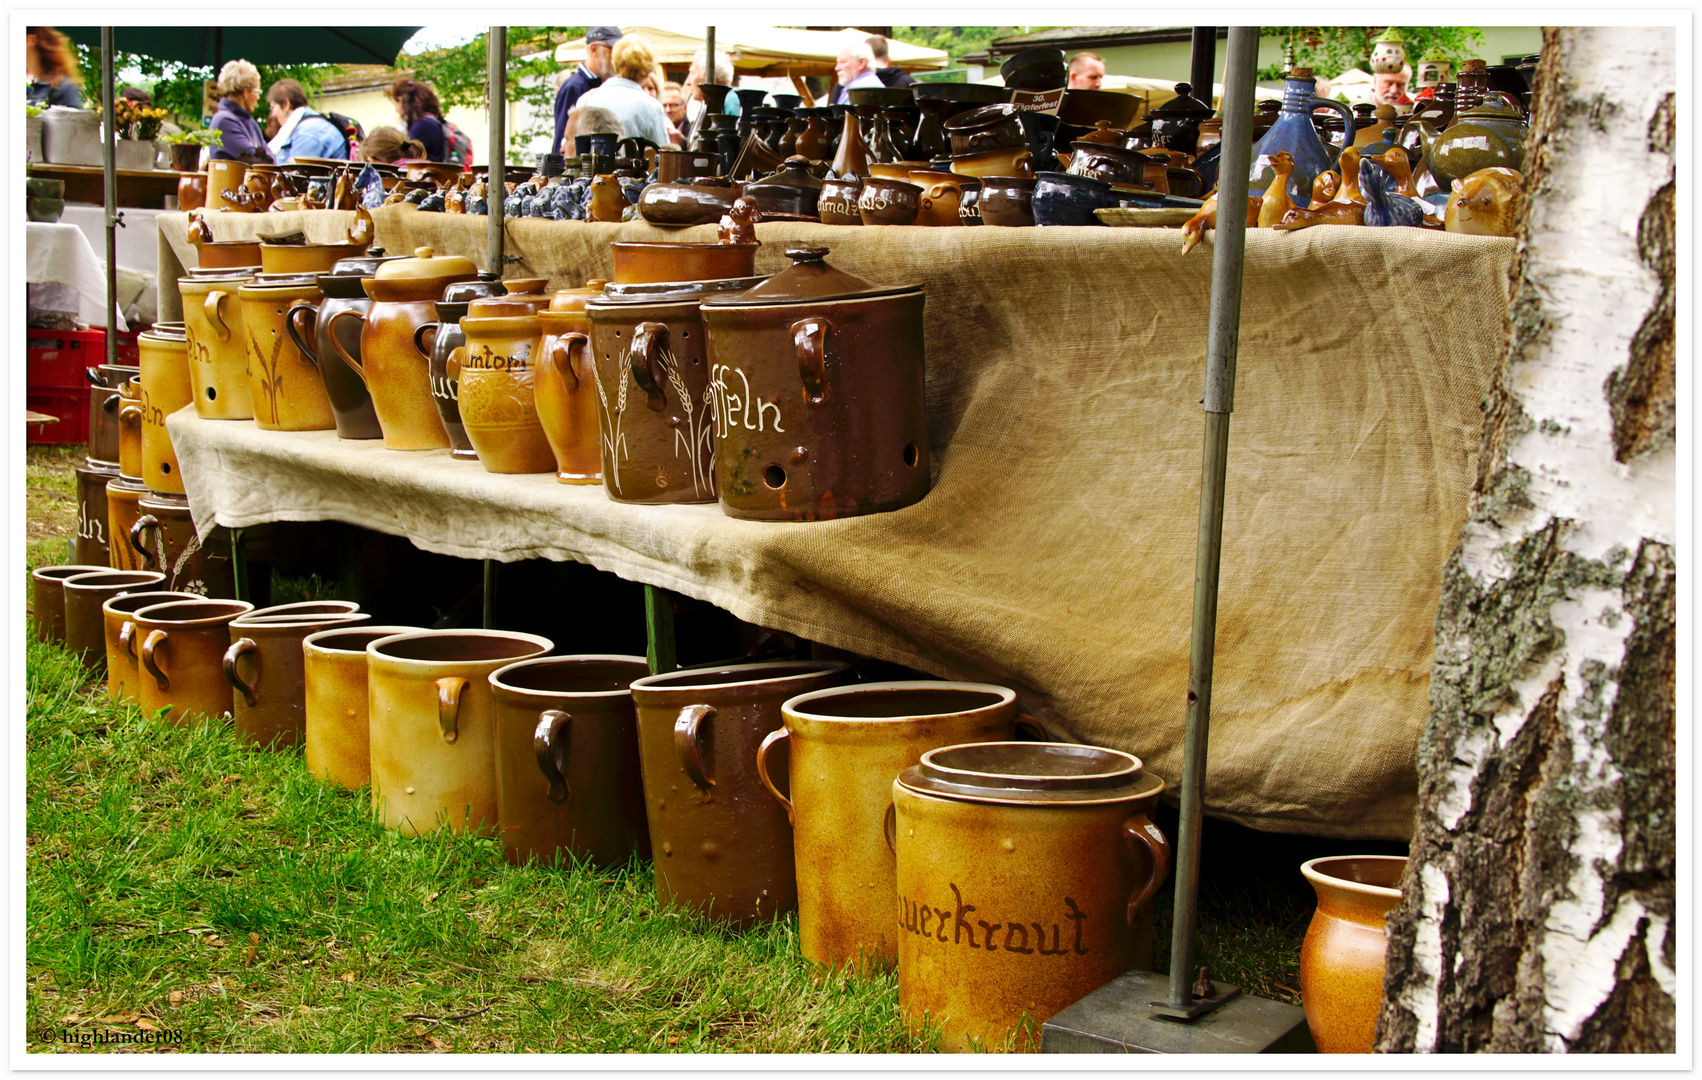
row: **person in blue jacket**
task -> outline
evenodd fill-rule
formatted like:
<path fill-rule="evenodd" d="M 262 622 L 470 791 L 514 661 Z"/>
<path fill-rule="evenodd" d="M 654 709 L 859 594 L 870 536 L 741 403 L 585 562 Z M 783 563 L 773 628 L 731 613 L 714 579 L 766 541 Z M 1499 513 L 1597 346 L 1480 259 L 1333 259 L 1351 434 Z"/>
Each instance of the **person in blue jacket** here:
<path fill-rule="evenodd" d="M 614 26 L 592 26 L 586 34 L 586 60 L 558 87 L 554 103 L 554 133 L 552 152 L 567 153 L 562 147 L 568 116 L 581 97 L 613 74 L 612 47 L 622 36 L 621 28 Z"/>
<path fill-rule="evenodd" d="M 303 88 L 296 80 L 285 78 L 275 82 L 266 92 L 271 117 L 278 125 L 277 133 L 268 144 L 276 164 L 286 164 L 302 156 L 346 160 L 348 155 L 349 138 L 334 121 L 310 108 Z"/>
<path fill-rule="evenodd" d="M 216 84 L 216 91 L 220 96 L 217 109 L 208 124 L 209 129 L 219 131 L 222 136 L 222 145 L 210 147 L 209 158 L 217 160 L 239 160 L 251 163 L 271 162 L 271 153 L 252 111 L 260 100 L 260 76 L 254 65 L 245 60 L 237 59 L 228 62 L 221 68 Z"/>

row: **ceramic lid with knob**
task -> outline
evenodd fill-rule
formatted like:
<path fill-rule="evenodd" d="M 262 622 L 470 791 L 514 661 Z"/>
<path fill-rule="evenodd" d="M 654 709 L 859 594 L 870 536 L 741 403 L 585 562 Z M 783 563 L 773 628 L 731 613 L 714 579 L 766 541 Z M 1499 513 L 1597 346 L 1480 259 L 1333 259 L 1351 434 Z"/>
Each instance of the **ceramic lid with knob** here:
<path fill-rule="evenodd" d="M 478 274 L 478 269 L 471 260 L 460 256 L 438 256 L 430 246 L 423 246 L 415 249 L 413 256 L 384 261 L 372 275 L 381 281 L 396 281 L 406 279 L 445 279 Z"/>
<path fill-rule="evenodd" d="M 879 285 L 835 268 L 825 263 L 828 247 L 800 247 L 786 248 L 786 255 L 794 260 L 793 265 L 744 292 L 708 298 L 703 301 L 705 307 L 796 304 L 827 301 L 863 299 L 921 292 L 922 284 Z"/>
<path fill-rule="evenodd" d="M 549 307 L 553 297 L 540 293 L 511 293 L 504 295 L 482 297 L 469 302 L 465 319 L 511 318 L 536 316 L 539 312 Z"/>
<path fill-rule="evenodd" d="M 476 299 L 506 295 L 508 287 L 489 272 L 481 272 L 477 280 L 469 282 L 456 282 L 445 287 L 442 299 L 434 302 L 434 307 L 440 320 L 448 322 L 458 322 L 467 315 L 469 303 Z"/>
<path fill-rule="evenodd" d="M 1080 805 L 1113 803 L 1150 796 L 1164 787 L 1162 780 L 1145 774 L 1141 760 L 1122 751 L 1079 744 L 1010 741 L 967 744 L 937 748 L 923 754 L 919 763 L 900 774 L 896 783 L 914 792 L 964 801 L 1013 805 L 1056 804 Z"/>
<path fill-rule="evenodd" d="M 612 283 L 605 286 L 601 294 L 588 298 L 586 305 L 587 309 L 619 304 L 667 303 L 685 301 L 711 302 L 707 298 L 733 294 L 741 294 L 765 281 L 761 276 L 678 282 Z"/>
<path fill-rule="evenodd" d="M 382 264 L 406 258 L 409 256 L 387 254 L 383 247 L 371 247 L 362 255 L 339 260 L 333 264 L 328 274 L 343 276 L 372 276 Z"/>
<path fill-rule="evenodd" d="M 1193 97 L 1191 85 L 1185 82 L 1174 84 L 1176 96 L 1149 114 L 1149 119 L 1209 119 L 1213 114 L 1212 107 Z"/>

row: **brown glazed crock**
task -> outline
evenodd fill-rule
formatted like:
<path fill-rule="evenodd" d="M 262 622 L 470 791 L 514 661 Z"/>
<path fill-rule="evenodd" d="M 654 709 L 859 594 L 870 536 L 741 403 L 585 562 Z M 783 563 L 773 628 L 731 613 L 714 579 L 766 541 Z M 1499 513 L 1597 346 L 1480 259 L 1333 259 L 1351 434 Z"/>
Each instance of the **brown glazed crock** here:
<path fill-rule="evenodd" d="M 139 705 L 146 716 L 168 706 L 166 721 L 176 726 L 185 726 L 199 719 L 216 719 L 232 712 L 231 688 L 222 671 L 223 656 L 230 644 L 229 622 L 254 607 L 243 601 L 204 598 L 191 601 L 170 601 L 137 610 L 131 618 L 140 647 Z"/>
<path fill-rule="evenodd" d="M 65 612 L 63 587 L 65 580 L 79 575 L 109 571 L 110 567 L 88 564 L 64 564 L 37 568 L 31 573 L 32 585 L 31 610 L 41 640 L 63 646 L 66 640 Z"/>
<path fill-rule="evenodd" d="M 116 466 L 119 462 L 119 387 L 127 378 L 139 375 L 141 368 L 102 364 L 85 368 L 85 376 L 90 385 L 90 437 L 87 457 L 92 466 Z M 181 336 L 182 324 L 156 323 L 155 330 L 173 330 Z"/>
<path fill-rule="evenodd" d="M 899 1009 L 913 1028 L 932 1020 L 940 1025 L 942 1046 L 951 1051 L 1018 1049 L 1037 1050 L 1041 1023 L 1129 969 L 1151 963 L 1151 901 L 1168 870 L 1169 845 L 1152 821 L 1164 782 L 1143 772 L 1139 760 L 1118 751 L 1067 743 L 977 743 L 931 750 L 893 782 L 892 838 L 896 852 L 895 928 L 898 933 Z"/>
<path fill-rule="evenodd" d="M 649 672 L 643 656 L 577 655 L 527 660 L 501 668 L 488 676 L 495 704 L 496 745 L 495 760 L 499 829 L 506 861 L 517 865 L 536 860 L 546 865 L 584 861 L 602 870 L 623 867 L 635 853 L 648 860 L 650 847 L 639 758 L 635 713 L 629 685 Z"/>
<path fill-rule="evenodd" d="M 384 255 L 382 249 L 374 248 L 361 258 L 340 260 L 327 274 L 319 275 L 315 282 L 325 299 L 321 303 L 297 302 L 287 314 L 286 329 L 303 356 L 318 369 L 331 408 L 339 437 L 347 439 L 375 439 L 383 436 L 364 380 L 356 368 L 343 362 L 334 348 L 332 325 L 339 312 L 348 310 L 364 316 L 373 303 L 360 284 L 363 278 L 374 275 L 381 264 L 405 257 Z M 345 320 L 336 330 L 335 337 L 357 362 L 361 359 L 360 343 L 362 320 Z"/>
<path fill-rule="evenodd" d="M 286 328 L 288 313 L 297 303 L 313 303 L 322 299 L 314 274 L 278 275 L 260 275 L 237 289 L 247 343 L 251 401 L 257 426 L 263 430 L 302 431 L 333 429 L 336 423 L 317 365 L 306 357 Z"/>
<path fill-rule="evenodd" d="M 142 430 L 141 389 L 139 377 L 132 377 L 120 383 L 118 389 L 118 461 L 120 474 L 128 480 L 139 483 L 143 476 L 142 453 Z"/>
<path fill-rule="evenodd" d="M 1006 102 L 987 105 L 961 113 L 946 121 L 944 126 L 950 142 L 953 159 L 998 150 L 1026 146 L 1025 137 L 1018 116 L 1021 110 L 1015 105 Z"/>
<path fill-rule="evenodd" d="M 704 299 L 701 310 L 709 331 L 709 385 L 715 401 L 716 488 L 724 511 L 730 516 L 766 520 L 816 520 L 893 510 L 921 500 L 931 487 L 924 397 L 923 288 L 919 285 L 878 286 L 825 264 L 826 248 L 788 248 L 794 265 L 746 292 Z"/>
<path fill-rule="evenodd" d="M 952 172 L 959 174 L 982 178 L 997 176 L 1033 176 L 1035 167 L 1029 147 L 1025 145 L 1005 148 L 967 155 L 954 155 L 952 159 Z"/>
<path fill-rule="evenodd" d="M 863 187 L 863 180 L 860 176 L 824 178 L 822 190 L 817 203 L 817 211 L 822 223 L 829 225 L 851 225 L 860 226 L 864 223 L 858 206 Z"/>
<path fill-rule="evenodd" d="M 659 902 L 695 910 L 714 920 L 744 926 L 775 918 L 796 906 L 796 888 L 792 830 L 783 808 L 766 792 L 756 769 L 756 752 L 763 738 L 782 725 L 780 704 L 797 694 L 846 683 L 852 678 L 848 665 L 835 661 L 782 661 L 714 666 L 651 676 L 633 682 L 644 787 Z"/>
<path fill-rule="evenodd" d="M 107 489 L 108 484 L 119 477 L 117 465 L 106 466 L 89 459 L 85 465 L 76 467 L 78 499 L 78 526 L 72 552 L 73 563 L 109 567 L 113 566 Z"/>
<path fill-rule="evenodd" d="M 618 241 L 610 244 L 613 258 L 613 284 L 701 281 L 705 280 L 747 277 L 754 275 L 755 256 L 760 243 Z"/>
<path fill-rule="evenodd" d="M 184 491 L 180 468 L 165 422 L 166 417 L 191 403 L 194 395 L 189 369 L 187 335 L 182 325 L 159 324 L 137 336 L 140 366 L 141 401 L 141 462 L 143 483 L 152 490 L 179 493 Z"/>
<path fill-rule="evenodd" d="M 548 310 L 539 313 L 541 333 L 534 395 L 539 420 L 556 462 L 558 482 L 572 484 L 602 483 L 598 404 L 589 339 L 590 323 L 584 309 L 589 298 L 601 292 L 607 281 L 593 279 L 585 288 L 557 291 Z"/>
<path fill-rule="evenodd" d="M 134 570 L 151 569 L 144 562 L 143 553 L 136 550 L 130 542 L 130 530 L 141 517 L 140 500 L 149 492 L 141 483 L 119 476 L 109 481 L 106 488 L 109 558 L 111 569 Z"/>
<path fill-rule="evenodd" d="M 819 200 L 823 190 L 823 181 L 811 172 L 809 158 L 796 154 L 787 158 L 779 169 L 769 176 L 745 185 L 745 195 L 753 200 L 761 213 L 817 216 Z"/>
<path fill-rule="evenodd" d="M 252 397 L 248 372 L 248 353 L 238 290 L 253 279 L 251 271 L 233 271 L 225 275 L 192 276 L 179 280 L 196 414 L 205 419 L 244 420 L 253 418 Z"/>
<path fill-rule="evenodd" d="M 506 295 L 509 287 L 488 273 L 481 273 L 478 280 L 447 286 L 442 299 L 433 303 L 436 321 L 423 324 L 414 331 L 415 347 L 427 357 L 429 381 L 433 400 L 450 441 L 451 457 L 462 460 L 477 461 L 478 455 L 461 421 L 458 399 L 458 379 L 448 373 L 452 361 L 458 369 L 465 350 L 465 338 L 461 325 L 470 301 L 485 297 Z"/>
<path fill-rule="evenodd" d="M 303 640 L 304 759 L 311 774 L 351 790 L 371 782 L 366 645 L 383 638 L 419 631 L 420 627 L 356 625 L 313 632 Z"/>
<path fill-rule="evenodd" d="M 465 341 L 463 356 L 458 365 L 452 362 L 445 371 L 457 380 L 457 400 L 462 424 L 484 468 L 491 473 L 532 473 L 553 471 L 556 463 L 538 416 L 534 393 L 541 333 L 539 313 L 552 299 L 541 294 L 511 294 L 471 301 L 461 326 Z"/>
<path fill-rule="evenodd" d="M 965 196 L 965 188 L 979 185 L 978 179 L 954 173 L 930 170 L 914 170 L 909 174 L 912 182 L 920 185 L 923 189 L 915 224 L 932 227 L 958 227 L 964 224 L 959 215 L 960 206 Z"/>
<path fill-rule="evenodd" d="M 103 672 L 106 666 L 104 624 L 102 606 L 106 601 L 124 593 L 158 588 L 165 575 L 146 571 L 116 571 L 108 569 L 69 577 L 63 580 L 64 625 L 64 645 L 67 650 L 80 656 L 84 664 Z"/>
<path fill-rule="evenodd" d="M 608 285 L 601 295 L 587 299 L 585 309 L 591 325 L 592 360 L 599 403 L 600 450 L 605 491 L 615 501 L 635 503 L 711 502 L 715 500 L 715 415 L 705 397 L 709 376 L 700 303 L 706 296 L 745 290 L 763 279 L 748 277 L 706 281 Z"/>
<path fill-rule="evenodd" d="M 865 226 L 896 225 L 915 225 L 924 189 L 920 185 L 904 180 L 878 176 L 870 176 L 864 180 L 858 203 L 859 213 Z"/>
<path fill-rule="evenodd" d="M 200 538 L 186 497 L 168 493 L 146 492 L 135 502 L 139 517 L 130 525 L 126 538 L 131 548 L 140 556 L 139 565 L 130 568 L 155 570 L 166 574 L 165 587 L 210 597 L 235 598 L 234 575 L 229 547 L 222 534 L 210 534 L 206 543 Z M 214 535 L 222 537 L 215 544 Z M 109 486 L 109 502 L 113 491 Z"/>
<path fill-rule="evenodd" d="M 1027 227 L 1036 225 L 1032 208 L 1032 195 L 1038 179 L 1032 177 L 1003 176 L 999 177 L 983 177 L 979 207 L 982 220 L 985 225 L 1008 227 Z"/>
<path fill-rule="evenodd" d="M 996 685 L 958 682 L 906 681 L 852 685 L 805 693 L 782 703 L 784 727 L 769 734 L 757 752 L 757 771 L 772 795 L 786 807 L 794 829 L 798 890 L 798 935 L 802 956 L 827 967 L 888 968 L 897 960 L 897 938 L 890 916 L 895 890 L 895 858 L 883 839 L 884 818 L 892 802 L 891 780 L 930 749 L 967 742 L 1012 740 L 1016 716 L 1015 693 Z M 788 781 L 789 799 L 772 783 L 777 771 L 768 764 L 782 742 L 788 751 L 788 766 L 778 773 Z"/>
<path fill-rule="evenodd" d="M 665 148 L 656 152 L 657 183 L 669 184 L 702 176 L 713 176 L 719 169 L 719 160 L 717 155 L 708 152 Z"/>
<path fill-rule="evenodd" d="M 367 645 L 372 800 L 386 827 L 421 835 L 446 824 L 453 832 L 495 834 L 498 821 L 494 771 L 495 729 L 488 674 L 513 662 L 545 654 L 554 647 L 548 639 L 534 635 L 492 630 L 427 630 L 377 640 Z"/>
<path fill-rule="evenodd" d="M 206 207 L 210 210 L 222 209 L 243 210 L 240 205 L 224 198 L 222 192 L 226 190 L 237 192 L 242 188 L 247 167 L 245 163 L 231 159 L 208 160 L 207 167 L 207 179 Z"/>
<path fill-rule="evenodd" d="M 237 241 L 205 242 L 195 245 L 198 270 L 255 270 L 261 265 L 261 245 L 259 241 Z"/>
<path fill-rule="evenodd" d="M 1306 932 L 1301 951 L 1300 984 L 1304 1010 L 1317 1050 L 1322 1053 L 1372 1053 L 1376 1022 L 1382 1003 L 1387 947 L 1385 917 L 1401 899 L 1401 881 L 1407 860 L 1399 856 L 1343 856 L 1310 860 L 1301 866 L 1302 874 L 1317 892 L 1318 906 Z"/>
<path fill-rule="evenodd" d="M 262 273 L 268 275 L 315 275 L 330 271 L 337 262 L 361 256 L 367 248 L 362 244 L 273 244 L 261 242 L 258 247 L 259 262 Z"/>
<path fill-rule="evenodd" d="M 196 600 L 205 599 L 196 594 L 178 591 L 128 591 L 105 601 L 101 606 L 109 699 L 115 702 L 138 702 L 140 670 L 139 650 L 141 642 L 132 619 L 135 612 L 143 608 L 178 600 Z"/>
<path fill-rule="evenodd" d="M 305 733 L 305 679 L 302 641 L 309 635 L 322 630 L 370 621 L 370 616 L 347 600 L 281 606 L 254 611 L 233 620 L 230 626 L 231 645 L 222 658 L 222 671 L 233 689 L 233 716 L 238 737 L 265 748 L 282 749 L 302 744 Z"/>

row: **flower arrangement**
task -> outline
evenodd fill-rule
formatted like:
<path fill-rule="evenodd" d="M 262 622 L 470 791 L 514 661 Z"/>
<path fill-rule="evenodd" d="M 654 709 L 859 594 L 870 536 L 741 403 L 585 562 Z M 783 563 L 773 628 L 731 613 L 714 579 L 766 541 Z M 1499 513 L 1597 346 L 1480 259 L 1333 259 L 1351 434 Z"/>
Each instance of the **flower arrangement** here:
<path fill-rule="evenodd" d="M 163 108 L 141 106 L 128 99 L 120 98 L 113 103 L 115 130 L 119 137 L 148 141 L 153 140 L 158 134 L 162 123 L 170 113 Z"/>
<path fill-rule="evenodd" d="M 223 137 L 222 133 L 211 129 L 199 128 L 183 131 L 165 136 L 165 141 L 174 145 L 221 146 Z"/>

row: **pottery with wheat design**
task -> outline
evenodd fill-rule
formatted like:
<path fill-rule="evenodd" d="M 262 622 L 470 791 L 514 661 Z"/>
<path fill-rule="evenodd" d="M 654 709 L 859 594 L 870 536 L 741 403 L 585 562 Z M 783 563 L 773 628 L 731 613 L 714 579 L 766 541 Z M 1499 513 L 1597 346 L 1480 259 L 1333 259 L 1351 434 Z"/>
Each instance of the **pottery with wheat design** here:
<path fill-rule="evenodd" d="M 238 292 L 254 278 L 251 271 L 234 271 L 227 275 L 190 276 L 179 280 L 196 414 L 204 419 L 241 420 L 254 419 L 251 388 L 248 376 L 248 349 Z"/>
<path fill-rule="evenodd" d="M 289 310 L 297 302 L 319 303 L 323 298 L 313 274 L 262 274 L 238 288 L 244 337 L 248 351 L 248 375 L 255 422 L 263 430 L 301 431 L 334 429 L 335 419 L 319 368 L 303 353 L 285 327 Z"/>

